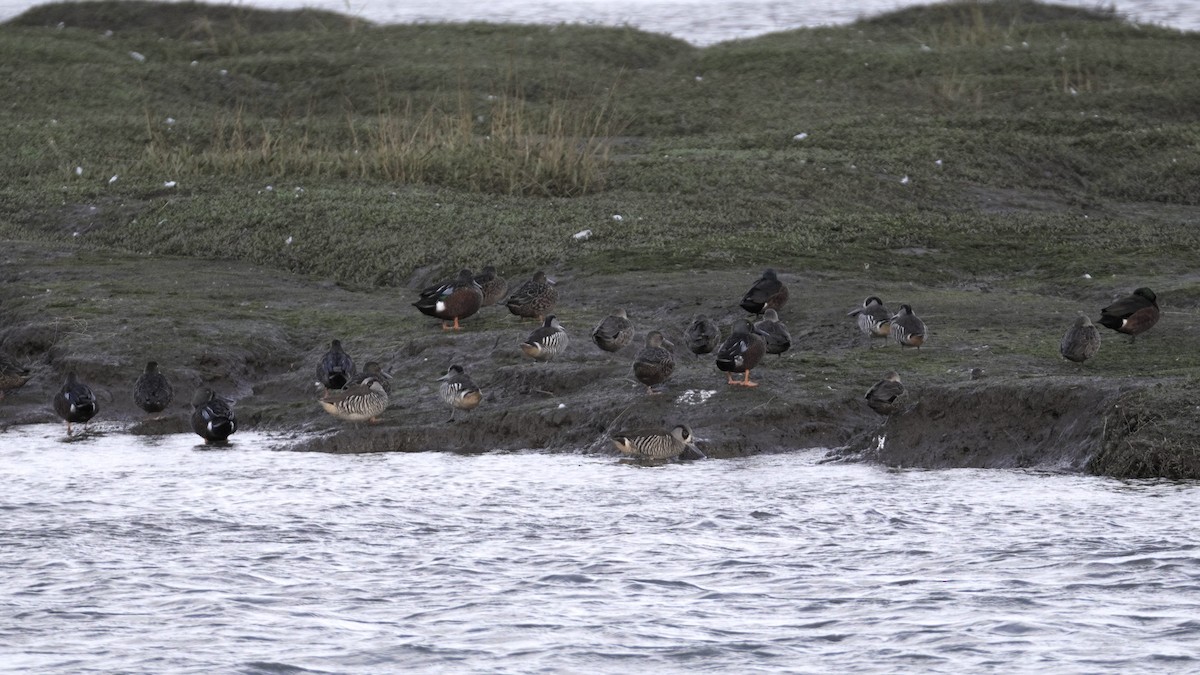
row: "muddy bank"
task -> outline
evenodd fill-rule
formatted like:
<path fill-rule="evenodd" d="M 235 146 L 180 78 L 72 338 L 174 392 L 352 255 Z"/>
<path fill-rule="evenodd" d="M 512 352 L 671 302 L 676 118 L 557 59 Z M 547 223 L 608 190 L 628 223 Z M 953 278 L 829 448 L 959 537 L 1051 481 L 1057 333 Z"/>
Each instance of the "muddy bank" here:
<path fill-rule="evenodd" d="M 1082 368 L 1057 359 L 1058 330 L 981 328 L 998 308 L 1031 306 L 1028 294 L 992 292 L 991 288 L 935 289 L 783 272 L 794 297 L 780 313 L 791 329 L 794 347 L 782 356 L 770 356 L 753 372 L 758 388 L 729 387 L 711 359 L 676 348 L 677 369 L 661 395 L 647 396 L 630 369 L 646 331 L 658 329 L 682 346 L 681 333 L 697 312 L 712 315 L 725 330 L 744 313 L 736 303 L 761 270 L 699 271 L 589 275 L 556 269 L 561 297 L 557 312 L 573 341 L 563 357 L 548 363 L 533 362 L 518 347 L 535 325 L 494 306 L 465 321 L 462 332 L 445 332 L 410 306 L 425 278 L 399 288 L 352 288 L 295 275 L 228 263 L 76 253 L 70 257 L 31 246 L 16 246 L 6 258 L 9 272 L 0 288 L 0 340 L 6 353 L 34 369 L 34 379 L 0 404 L 0 425 L 56 421 L 49 403 L 67 369 L 75 369 L 96 390 L 102 409 L 97 421 L 120 422 L 132 433 L 187 433 L 188 400 L 196 386 L 208 386 L 234 401 L 242 427 L 286 431 L 295 438 L 295 450 L 347 453 L 406 451 L 479 452 L 528 449 L 610 453 L 609 436 L 661 432 L 680 422 L 691 425 L 708 457 L 721 458 L 815 447 L 835 448 L 830 458 L 908 467 L 1027 467 L 1121 475 L 1200 476 L 1191 430 L 1196 416 L 1191 378 L 1138 377 L 1155 360 L 1179 360 L 1186 351 L 1166 351 L 1186 326 L 1166 322 L 1135 345 L 1109 339 L 1096 359 Z M 374 359 L 393 375 L 391 404 L 379 425 L 345 423 L 326 415 L 316 403 L 314 367 L 334 336 L 360 365 Z M 930 326 L 931 341 L 918 352 L 887 344 L 868 346 L 846 313 L 868 293 L 912 303 Z M 132 384 L 148 359 L 157 360 L 176 387 L 176 400 L 161 419 L 149 420 L 132 404 Z M 482 406 L 454 417 L 436 395 L 437 380 L 450 364 L 461 364 L 485 392 Z M 886 370 L 900 370 L 910 394 L 904 412 L 885 419 L 868 409 L 861 396 Z M 616 353 L 601 352 L 588 338 L 592 327 L 617 306 L 626 307 L 638 330 L 634 343 Z M 1079 306 L 1091 300 L 1041 296 L 1035 326 L 1067 326 Z M 968 380 L 970 368 L 985 368 L 984 379 Z M 146 277 L 163 280 L 155 290 L 143 287 Z"/>

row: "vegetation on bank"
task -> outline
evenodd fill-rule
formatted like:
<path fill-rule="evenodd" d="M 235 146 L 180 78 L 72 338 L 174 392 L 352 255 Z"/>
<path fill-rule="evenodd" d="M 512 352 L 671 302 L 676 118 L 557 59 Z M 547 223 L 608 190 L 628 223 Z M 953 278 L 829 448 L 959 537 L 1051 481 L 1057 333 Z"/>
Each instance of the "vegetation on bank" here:
<path fill-rule="evenodd" d="M 842 315 L 869 293 L 915 302 L 935 330 L 931 348 L 902 366 L 911 384 L 961 379 L 963 362 L 983 366 L 998 378 L 1098 374 L 1124 382 L 1162 382 L 1132 395 L 1091 470 L 1122 475 L 1187 475 L 1191 385 L 1200 357 L 1192 342 L 1200 293 L 1195 277 L 1200 221 L 1200 36 L 1157 27 L 1132 25 L 1109 13 L 1006 0 L 912 8 L 845 26 L 797 30 L 703 47 L 627 28 L 487 25 L 380 26 L 323 11 L 274 12 L 186 3 L 101 2 L 45 4 L 0 27 L 0 153 L 0 237 L 10 241 L 1 308 L 4 344 L 56 367 L 78 363 L 115 380 L 129 368 L 131 338 L 193 378 L 224 371 L 238 387 L 299 371 L 294 361 L 338 332 L 383 355 L 450 349 L 445 336 L 411 338 L 423 325 L 392 297 L 465 268 L 493 264 L 512 280 L 544 267 L 568 278 L 623 278 L 639 272 L 735 273 L 770 266 L 807 279 L 793 306 L 803 356 L 774 363 L 809 399 L 755 401 L 751 409 L 828 401 L 830 386 L 857 392 L 894 365 L 894 350 L 859 351 Z M 1059 367 L 1053 346 L 1075 312 L 1093 310 L 1141 285 L 1158 291 L 1166 317 L 1135 349 L 1109 334 L 1095 370 Z M 712 298 L 696 298 L 636 298 L 676 321 Z M 577 335 L 611 307 L 594 291 L 591 305 L 572 307 Z M 215 278 L 184 273 L 196 258 L 226 261 Z M 275 383 L 265 391 L 294 397 L 304 382 Z M 674 279 L 671 293 L 691 292 L 696 281 Z M 478 319 L 484 330 L 499 330 L 501 319 Z M 293 415 L 312 402 L 287 398 Z M 312 278 L 334 280 L 338 287 L 313 287 Z"/>
<path fill-rule="evenodd" d="M 1024 2 L 959 3 L 906 10 L 847 26 L 797 30 L 703 48 L 626 28 L 485 25 L 381 26 L 322 12 L 273 12 L 185 3 L 98 2 L 42 5 L 0 27 L 0 71 L 10 92 L 0 114 L 3 237 L 158 254 L 235 258 L 360 284 L 405 283 L 419 269 L 432 276 L 489 263 L 521 269 L 561 262 L 599 271 L 672 265 L 757 266 L 767 250 L 779 268 L 855 270 L 869 263 L 877 275 L 926 283 L 995 276 L 1075 283 L 1080 274 L 1167 276 L 1197 247 L 1195 176 L 1200 175 L 1200 39 L 1194 34 L 1129 24 L 1110 14 Z M 581 246 L 569 236 L 584 228 L 595 235 Z M 935 251 L 918 259 L 895 251 Z"/>

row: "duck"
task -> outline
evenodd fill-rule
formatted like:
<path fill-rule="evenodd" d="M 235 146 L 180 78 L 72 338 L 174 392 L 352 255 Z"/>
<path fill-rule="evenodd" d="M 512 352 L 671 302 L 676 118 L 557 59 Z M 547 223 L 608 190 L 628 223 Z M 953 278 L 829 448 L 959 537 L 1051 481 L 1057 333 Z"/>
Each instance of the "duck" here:
<path fill-rule="evenodd" d="M 901 381 L 899 374 L 894 370 L 886 373 L 883 379 L 872 386 L 866 393 L 864 398 L 871 409 L 881 415 L 889 416 L 901 411 L 905 394 L 905 388 Z"/>
<path fill-rule="evenodd" d="M 646 335 L 644 347 L 636 355 L 633 365 L 634 376 L 641 383 L 646 385 L 648 394 L 655 394 L 654 386 L 662 383 L 671 377 L 675 368 L 674 354 L 663 344 L 670 345 L 661 332 L 656 330 L 650 332 Z"/>
<path fill-rule="evenodd" d="M 1060 340 L 1060 353 L 1062 357 L 1072 362 L 1081 363 L 1091 358 L 1098 352 L 1101 340 L 1099 331 L 1087 316 L 1080 315 Z"/>
<path fill-rule="evenodd" d="M 343 420 L 355 422 L 366 421 L 373 424 L 379 422 L 378 416 L 385 411 L 389 403 L 389 396 L 381 380 L 369 375 L 361 382 L 342 389 L 325 391 L 319 402 L 326 412 Z"/>
<path fill-rule="evenodd" d="M 697 355 L 712 353 L 721 342 L 722 334 L 717 323 L 705 315 L 701 314 L 696 316 L 692 322 L 684 331 L 684 338 L 690 351 Z"/>
<path fill-rule="evenodd" d="M 704 459 L 705 455 L 695 444 L 695 440 L 691 430 L 687 425 L 678 424 L 669 433 L 634 437 L 624 436 L 615 436 L 611 440 L 615 449 L 624 454 L 643 459 L 665 460 L 680 457 L 687 459 Z"/>
<path fill-rule="evenodd" d="M 1136 289 L 1130 296 L 1122 298 L 1102 309 L 1098 324 L 1118 332 L 1130 335 L 1131 344 L 1138 335 L 1147 331 L 1155 325 L 1160 317 L 1160 309 L 1157 303 L 1157 295 L 1149 288 L 1144 287 Z"/>
<path fill-rule="evenodd" d="M 741 307 L 748 312 L 757 315 L 763 314 L 764 310 L 768 308 L 779 310 L 788 300 L 788 290 L 785 284 L 779 280 L 776 272 L 772 269 L 766 269 L 761 276 L 744 295 L 741 302 Z"/>
<path fill-rule="evenodd" d="M 57 414 L 67 423 L 67 435 L 72 436 L 72 423 L 81 423 L 85 424 L 98 413 L 98 402 L 90 387 L 79 379 L 74 371 L 69 371 L 63 385 L 53 398 L 53 406 Z"/>
<path fill-rule="evenodd" d="M 229 402 L 217 396 L 215 392 L 205 386 L 196 390 L 192 399 L 193 411 L 191 417 L 191 425 L 194 432 L 210 443 L 221 443 L 227 440 L 237 429 L 237 422 L 235 414 Z"/>
<path fill-rule="evenodd" d="M 148 361 L 143 372 L 135 382 L 133 393 L 135 404 L 147 413 L 151 414 L 160 412 L 167 408 L 173 399 L 173 389 L 166 377 L 159 371 L 158 363 L 154 361 Z"/>
<path fill-rule="evenodd" d="M 449 421 L 453 421 L 455 413 L 459 410 L 472 410 L 480 404 L 483 398 L 482 392 L 479 388 L 465 372 L 461 365 L 451 365 L 446 374 L 437 379 L 441 382 L 439 393 L 441 399 L 451 407 L 452 413 Z"/>
<path fill-rule="evenodd" d="M 0 354 L 0 401 L 3 400 L 7 392 L 16 390 L 23 386 L 31 377 L 31 370 L 18 365 L 6 355 Z"/>
<path fill-rule="evenodd" d="M 750 380 L 750 372 L 760 361 L 766 350 L 766 344 L 764 338 L 754 331 L 749 320 L 742 319 L 735 322 L 732 335 L 717 349 L 716 364 L 718 369 L 727 373 L 727 381 L 729 385 L 755 387 L 759 385 Z M 744 378 L 741 382 L 733 379 L 733 373 L 744 373 Z"/>
<path fill-rule="evenodd" d="M 525 318 L 535 318 L 541 322 L 545 315 L 554 310 L 558 297 L 554 282 L 548 278 L 543 271 L 538 271 L 509 296 L 506 305 L 511 313 L 517 316 Z"/>
<path fill-rule="evenodd" d="M 337 339 L 332 339 L 329 350 L 323 355 L 316 369 L 318 384 L 326 389 L 340 389 L 346 386 L 356 374 L 355 364 L 351 358 L 343 349 L 342 343 Z"/>
<path fill-rule="evenodd" d="M 460 321 L 475 314 L 482 307 L 483 295 L 482 290 L 469 269 L 461 269 L 455 280 L 427 288 L 421 291 L 418 301 L 412 304 L 422 313 L 442 320 L 442 330 L 460 330 Z M 453 320 L 452 326 L 446 322 Z"/>
<path fill-rule="evenodd" d="M 591 334 L 593 341 L 600 349 L 610 352 L 616 352 L 628 345 L 634 335 L 634 328 L 632 323 L 628 318 L 626 310 L 622 308 L 617 308 L 608 316 L 603 319 L 594 329 Z"/>
<path fill-rule="evenodd" d="M 364 366 L 361 372 L 352 378 L 351 384 L 360 384 L 369 377 L 372 377 L 379 381 L 385 391 L 390 394 L 390 383 L 391 375 L 383 371 L 379 363 L 375 361 L 368 361 Z"/>
<path fill-rule="evenodd" d="M 924 322 L 913 313 L 912 307 L 907 304 L 902 304 L 899 311 L 890 319 L 890 326 L 889 333 L 902 347 L 907 346 L 917 347 L 918 351 L 926 339 L 926 327 Z"/>
<path fill-rule="evenodd" d="M 763 336 L 766 344 L 766 354 L 781 354 L 791 347 L 791 338 L 786 326 L 779 318 L 776 309 L 766 309 L 763 314 L 763 319 L 755 323 L 753 327 L 756 332 Z"/>
<path fill-rule="evenodd" d="M 539 361 L 548 361 L 562 353 L 568 346 L 569 338 L 565 330 L 558 321 L 555 315 L 550 315 L 545 317 L 543 325 L 531 332 L 526 341 L 521 344 L 521 348 L 525 354 Z"/>
<path fill-rule="evenodd" d="M 867 343 L 868 347 L 872 347 L 872 338 L 879 337 L 888 337 L 891 329 L 891 315 L 881 299 L 876 296 L 869 296 L 863 301 L 862 306 L 850 311 L 846 316 L 856 316 L 859 329 L 868 339 Z"/>
<path fill-rule="evenodd" d="M 502 277 L 498 276 L 494 265 L 487 265 L 480 274 L 474 276 L 474 280 L 480 287 L 482 295 L 481 306 L 491 306 L 499 303 L 506 298 L 508 287 L 507 281 Z"/>

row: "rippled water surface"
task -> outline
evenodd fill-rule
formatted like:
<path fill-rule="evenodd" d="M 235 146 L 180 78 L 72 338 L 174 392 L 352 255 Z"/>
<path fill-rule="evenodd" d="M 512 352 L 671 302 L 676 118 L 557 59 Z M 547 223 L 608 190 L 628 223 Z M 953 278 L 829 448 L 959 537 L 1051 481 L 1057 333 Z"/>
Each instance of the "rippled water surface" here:
<path fill-rule="evenodd" d="M 1149 673 L 1200 669 L 1200 559 L 1192 516 L 1200 509 L 1200 490 L 1195 484 L 1120 482 L 1096 478 L 997 471 L 891 471 L 871 466 L 818 464 L 819 451 L 646 468 L 595 455 L 499 454 L 468 456 L 441 454 L 324 455 L 278 451 L 272 438 L 239 432 L 230 448 L 207 449 L 189 435 L 142 439 L 113 433 L 66 444 L 59 426 L 34 426 L 0 433 L 3 527 L 0 531 L 0 669 L 46 672 L 378 672 L 398 669 L 449 672 L 904 672 L 1025 671 Z"/>

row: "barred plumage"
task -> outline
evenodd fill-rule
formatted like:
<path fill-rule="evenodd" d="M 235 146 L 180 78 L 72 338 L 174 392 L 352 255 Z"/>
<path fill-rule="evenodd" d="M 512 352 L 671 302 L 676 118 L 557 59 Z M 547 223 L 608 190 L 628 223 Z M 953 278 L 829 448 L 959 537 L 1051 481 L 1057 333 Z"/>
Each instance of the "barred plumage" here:
<path fill-rule="evenodd" d="M 872 337 L 886 337 L 890 334 L 891 326 L 891 314 L 884 305 L 881 299 L 875 296 L 870 296 L 864 300 L 862 306 L 851 311 L 847 315 L 857 317 L 857 324 L 860 330 L 868 339 L 868 347 L 872 346 Z"/>
<path fill-rule="evenodd" d="M 173 390 L 169 382 L 163 374 L 158 371 L 158 363 L 150 360 L 142 373 L 136 380 L 133 393 L 135 403 L 147 413 L 157 413 L 165 409 L 173 399 Z"/>
<path fill-rule="evenodd" d="M 595 328 L 592 332 L 592 338 L 595 344 L 603 350 L 610 352 L 616 352 L 628 345 L 634 335 L 634 328 L 632 323 L 628 318 L 626 310 L 619 308 L 614 310 L 612 314 L 604 318 Z"/>
<path fill-rule="evenodd" d="M 900 411 L 906 391 L 896 371 L 889 371 L 882 380 L 878 382 L 869 389 L 864 397 L 870 407 L 877 413 L 883 415 L 891 415 Z"/>
<path fill-rule="evenodd" d="M 194 431 L 208 442 L 223 442 L 237 430 L 237 421 L 231 405 L 223 399 L 218 397 L 212 390 L 202 387 L 196 391 L 192 399 L 193 411 L 191 418 L 191 424 Z"/>
<path fill-rule="evenodd" d="M 328 390 L 319 402 L 330 415 L 349 421 L 368 421 L 373 423 L 378 421 L 378 417 L 388 406 L 389 396 L 381 381 L 373 377 L 368 377 L 360 383 L 340 390 Z"/>
<path fill-rule="evenodd" d="M 890 335 L 902 346 L 911 346 L 919 349 L 923 344 L 926 338 L 926 324 L 914 314 L 911 306 L 907 304 L 902 304 L 899 311 L 891 318 L 890 327 Z"/>
<path fill-rule="evenodd" d="M 479 405 L 483 397 L 481 391 L 459 365 L 452 365 L 444 376 L 438 379 L 442 382 L 439 388 L 439 394 L 442 400 L 452 408 L 451 421 L 457 410 L 471 410 Z"/>
<path fill-rule="evenodd" d="M 665 382 L 672 375 L 675 368 L 675 362 L 674 357 L 670 350 L 663 346 L 666 341 L 660 331 L 652 331 L 646 335 L 644 348 L 636 355 L 633 365 L 633 371 L 636 379 L 647 387 L 647 394 L 655 394 L 653 386 Z"/>
<path fill-rule="evenodd" d="M 620 436 L 612 438 L 613 446 L 620 452 L 637 458 L 652 459 L 668 459 L 679 457 L 687 451 L 687 457 L 693 459 L 703 459 L 704 455 L 695 445 L 691 430 L 685 425 L 675 425 L 670 434 L 659 434 L 647 436 L 632 437 Z"/>
<path fill-rule="evenodd" d="M 554 358 L 565 350 L 569 343 L 567 334 L 554 315 L 546 316 L 542 326 L 532 331 L 526 341 L 520 345 L 525 354 L 539 361 L 546 361 Z"/>

